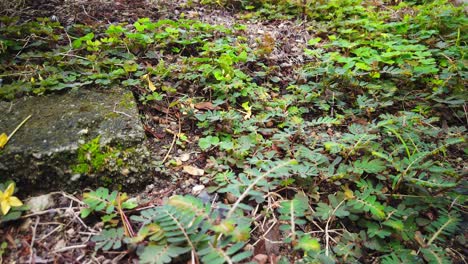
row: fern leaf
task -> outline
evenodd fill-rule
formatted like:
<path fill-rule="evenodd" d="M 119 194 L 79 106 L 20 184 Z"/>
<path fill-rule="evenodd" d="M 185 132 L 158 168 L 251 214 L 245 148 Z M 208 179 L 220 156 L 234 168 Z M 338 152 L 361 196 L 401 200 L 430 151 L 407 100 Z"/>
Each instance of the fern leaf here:
<path fill-rule="evenodd" d="M 162 246 L 156 245 L 150 245 L 145 247 L 143 251 L 139 253 L 139 257 L 140 263 L 145 264 L 162 264 L 171 262 L 172 259 L 181 255 L 191 250 L 189 248 L 179 247 L 171 245 L 166 245 Z"/>
<path fill-rule="evenodd" d="M 95 249 L 97 250 L 101 249 L 105 251 L 112 249 L 115 250 L 119 249 L 122 245 L 122 241 L 124 238 L 124 232 L 123 228 L 110 228 L 112 229 L 107 229 L 102 231 L 99 235 L 94 236 L 91 240 L 95 242 L 96 242 Z"/>
<path fill-rule="evenodd" d="M 356 195 L 356 198 L 348 203 L 348 205 L 353 206 L 354 209 L 358 209 L 363 210 L 367 212 L 369 212 L 375 217 L 380 220 L 384 219 L 386 215 L 384 210 L 385 206 L 378 202 L 376 196 L 363 194 L 362 196 Z"/>
<path fill-rule="evenodd" d="M 453 234 L 458 230 L 458 226 L 461 221 L 458 212 L 450 212 L 450 213 L 445 210 L 440 210 L 440 215 L 437 220 L 432 222 L 430 226 L 426 229 L 434 233 L 428 241 L 428 245 L 430 245 L 437 240 L 442 242 L 445 240 L 443 236 L 449 236 Z"/>
<path fill-rule="evenodd" d="M 383 161 L 377 159 L 369 160 L 369 158 L 363 158 L 360 162 L 359 160 L 355 162 L 354 161 L 354 165 L 355 169 L 361 172 L 363 171 L 367 173 L 378 173 L 383 171 L 387 168 L 386 167 Z"/>
<path fill-rule="evenodd" d="M 341 124 L 341 121 L 339 119 L 326 116 L 327 117 L 320 117 L 309 122 L 308 124 L 312 126 L 323 125 L 323 124 L 330 125 L 337 125 Z"/>
<path fill-rule="evenodd" d="M 437 247 L 433 245 L 429 246 L 431 247 L 426 248 L 422 248 L 421 251 L 425 260 L 429 263 L 444 264 L 451 264 L 452 262 L 444 253 L 443 249 Z"/>
<path fill-rule="evenodd" d="M 252 252 L 248 251 L 241 251 L 245 244 L 240 242 L 233 245 L 225 250 L 223 250 L 224 246 L 220 244 L 217 248 L 210 243 L 208 243 L 206 247 L 198 252 L 201 257 L 202 262 L 208 264 L 220 264 L 229 263 L 227 264 L 239 263 L 252 255 Z M 231 255 L 235 255 L 232 258 Z"/>

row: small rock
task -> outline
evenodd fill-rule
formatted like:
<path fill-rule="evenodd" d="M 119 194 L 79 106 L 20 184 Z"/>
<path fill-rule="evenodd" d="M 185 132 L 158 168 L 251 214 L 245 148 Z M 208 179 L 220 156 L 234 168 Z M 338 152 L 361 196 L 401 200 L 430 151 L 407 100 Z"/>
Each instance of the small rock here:
<path fill-rule="evenodd" d="M 71 236 L 70 237 L 74 236 L 76 232 L 75 231 L 73 228 L 71 228 L 66 231 L 67 235 Z"/>
<path fill-rule="evenodd" d="M 121 170 L 121 174 L 125 176 L 129 175 L 130 174 L 130 170 L 128 168 L 124 168 Z"/>
<path fill-rule="evenodd" d="M 54 206 L 55 205 L 52 196 L 49 194 L 45 194 L 47 195 L 43 195 L 35 197 L 30 198 L 27 204 L 32 212 L 35 213 L 42 211 L 43 211 Z"/>
<path fill-rule="evenodd" d="M 190 158 L 190 153 L 185 153 L 183 154 L 179 157 L 180 161 L 185 162 L 189 160 Z"/>
<path fill-rule="evenodd" d="M 202 189 L 203 191 L 205 187 L 204 185 L 195 185 L 192 189 L 192 193 L 193 195 L 197 195 L 201 193 Z"/>
<path fill-rule="evenodd" d="M 183 171 L 191 175 L 196 176 L 200 176 L 204 175 L 204 170 L 193 166 L 187 165 L 183 167 Z"/>

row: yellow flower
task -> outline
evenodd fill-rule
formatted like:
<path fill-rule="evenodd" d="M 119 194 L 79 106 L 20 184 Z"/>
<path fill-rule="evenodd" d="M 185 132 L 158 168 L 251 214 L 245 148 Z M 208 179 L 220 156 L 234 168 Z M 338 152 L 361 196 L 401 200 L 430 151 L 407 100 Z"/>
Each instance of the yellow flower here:
<path fill-rule="evenodd" d="M 4 192 L 0 191 L 0 207 L 3 214 L 4 215 L 6 215 L 12 207 L 16 207 L 24 205 L 23 204 L 17 197 L 13 196 L 12 197 L 14 190 L 14 185 L 15 184 L 11 183 Z"/>

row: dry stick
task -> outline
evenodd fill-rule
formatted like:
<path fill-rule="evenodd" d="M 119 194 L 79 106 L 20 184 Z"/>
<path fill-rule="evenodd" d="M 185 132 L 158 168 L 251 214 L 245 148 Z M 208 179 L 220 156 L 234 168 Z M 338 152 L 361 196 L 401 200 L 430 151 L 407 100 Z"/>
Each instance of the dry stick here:
<path fill-rule="evenodd" d="M 172 142 L 169 149 L 164 158 L 162 162 L 163 165 L 165 161 L 166 161 L 170 154 L 175 144 L 177 137 L 180 135 L 181 131 L 181 123 L 180 118 L 178 118 L 179 124 L 178 133 L 174 135 Z"/>
<path fill-rule="evenodd" d="M 21 54 L 25 47 L 29 44 L 31 37 L 31 35 L 27 37 L 26 42 L 18 52 L 15 56 L 16 59 L 20 54 Z"/>
<path fill-rule="evenodd" d="M 43 236 L 39 239 L 37 240 L 40 241 L 41 241 L 48 237 L 63 227 L 61 226 L 65 224 L 60 224 L 62 225 L 59 225 L 50 232 Z"/>
<path fill-rule="evenodd" d="M 29 218 L 29 217 L 42 215 L 45 214 L 55 212 L 60 212 L 60 211 L 69 209 L 69 207 L 63 207 L 61 208 L 54 208 L 42 211 L 40 211 L 33 213 L 22 216 L 21 215 L 21 219 Z"/>
<path fill-rule="evenodd" d="M 468 123 L 468 108 L 466 104 L 466 102 L 463 107 L 465 115 L 466 121 L 467 125 Z"/>
<path fill-rule="evenodd" d="M 81 245 L 75 245 L 61 248 L 53 251 L 52 253 L 57 253 L 66 251 L 76 249 L 86 248 L 88 246 L 85 244 Z"/>
<path fill-rule="evenodd" d="M 329 224 L 331 220 L 334 216 L 334 215 L 339 207 L 346 201 L 346 199 L 342 201 L 341 201 L 333 211 L 331 214 L 331 215 L 327 221 L 325 229 L 326 245 L 325 251 L 326 249 L 325 255 L 328 256 L 329 256 L 329 243 L 330 237 L 328 233 L 329 233 Z"/>
<path fill-rule="evenodd" d="M 30 246 L 30 252 L 29 263 L 33 263 L 34 247 L 35 239 L 36 235 L 36 231 L 38 223 L 39 223 L 40 217 L 36 217 L 36 221 L 34 227 L 32 229 L 32 233 L 33 233 Z"/>

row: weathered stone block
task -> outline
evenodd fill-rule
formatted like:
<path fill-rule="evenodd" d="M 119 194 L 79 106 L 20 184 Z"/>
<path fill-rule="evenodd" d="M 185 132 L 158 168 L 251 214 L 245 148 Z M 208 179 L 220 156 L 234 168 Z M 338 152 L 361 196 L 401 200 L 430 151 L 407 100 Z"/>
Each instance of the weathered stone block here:
<path fill-rule="evenodd" d="M 30 192 L 58 190 L 78 190 L 84 187 L 106 186 L 128 190 L 151 180 L 152 178 L 148 151 L 144 144 L 145 136 L 132 93 L 121 89 L 115 89 L 103 91 L 81 90 L 61 94 L 22 98 L 12 102 L 0 102 L 0 133 L 11 133 L 18 124 L 29 115 L 33 115 L 11 139 L 3 150 L 0 150 L 0 182 L 9 179 L 14 180 L 22 189 Z"/>

